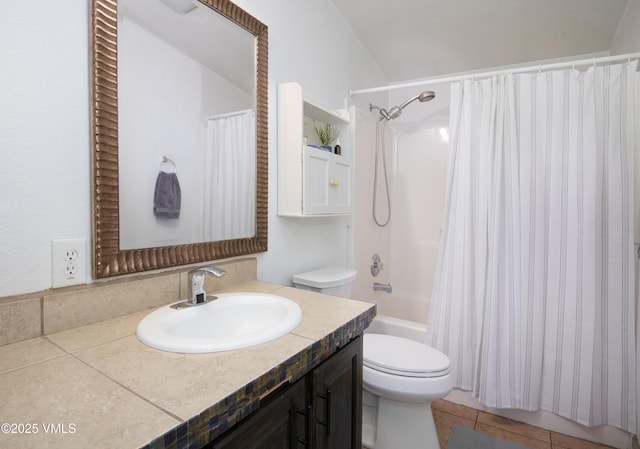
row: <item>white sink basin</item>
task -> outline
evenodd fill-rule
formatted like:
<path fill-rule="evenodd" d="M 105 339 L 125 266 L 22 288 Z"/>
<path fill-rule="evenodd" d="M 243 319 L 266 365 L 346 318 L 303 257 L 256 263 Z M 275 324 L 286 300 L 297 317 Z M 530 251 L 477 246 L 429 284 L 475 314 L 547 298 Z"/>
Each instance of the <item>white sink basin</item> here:
<path fill-rule="evenodd" d="M 166 351 L 186 353 L 203 353 L 224 351 L 252 346 L 275 339 L 294 329 L 301 321 L 302 311 L 296 303 L 286 298 L 272 294 L 258 293 L 229 293 L 216 295 L 218 299 L 196 306 L 178 309 L 167 306 L 161 308 L 147 315 L 138 325 L 136 334 L 140 341 L 151 347 Z"/>

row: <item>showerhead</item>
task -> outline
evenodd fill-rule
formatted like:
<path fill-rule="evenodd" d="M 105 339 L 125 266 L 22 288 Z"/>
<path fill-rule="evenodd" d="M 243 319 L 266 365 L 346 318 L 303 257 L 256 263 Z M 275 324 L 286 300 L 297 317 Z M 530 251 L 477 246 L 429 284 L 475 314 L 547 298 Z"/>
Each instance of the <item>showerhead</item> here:
<path fill-rule="evenodd" d="M 418 96 L 418 100 L 421 102 L 426 102 L 431 100 L 435 98 L 435 93 L 432 91 L 427 91 L 420 93 Z"/>
<path fill-rule="evenodd" d="M 418 100 L 421 102 L 426 102 L 431 100 L 435 98 L 435 93 L 432 91 L 425 91 L 407 100 L 400 105 L 390 108 L 388 112 L 386 110 L 370 104 L 370 110 L 377 109 L 381 115 L 380 119 L 391 120 L 395 119 L 401 115 L 404 108 L 416 100 Z"/>
<path fill-rule="evenodd" d="M 398 107 L 401 110 L 416 100 L 418 100 L 421 102 L 426 102 L 431 100 L 435 97 L 435 93 L 432 91 L 425 91 L 407 100 Z"/>

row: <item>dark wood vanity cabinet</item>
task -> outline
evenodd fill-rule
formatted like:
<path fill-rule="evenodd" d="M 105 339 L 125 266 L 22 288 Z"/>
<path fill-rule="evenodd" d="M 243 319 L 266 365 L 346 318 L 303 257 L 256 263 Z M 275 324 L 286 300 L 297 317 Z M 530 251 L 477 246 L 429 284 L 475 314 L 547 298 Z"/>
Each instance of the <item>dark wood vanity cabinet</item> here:
<path fill-rule="evenodd" d="M 362 338 L 359 337 L 314 370 L 308 375 L 311 384 L 314 425 L 313 439 L 315 443 L 313 447 L 317 449 L 361 449 L 362 411 Z"/>
<path fill-rule="evenodd" d="M 361 449 L 362 395 L 362 338 L 358 337 L 295 383 L 282 388 L 271 394 L 265 404 L 243 421 L 206 447 L 212 449 Z"/>

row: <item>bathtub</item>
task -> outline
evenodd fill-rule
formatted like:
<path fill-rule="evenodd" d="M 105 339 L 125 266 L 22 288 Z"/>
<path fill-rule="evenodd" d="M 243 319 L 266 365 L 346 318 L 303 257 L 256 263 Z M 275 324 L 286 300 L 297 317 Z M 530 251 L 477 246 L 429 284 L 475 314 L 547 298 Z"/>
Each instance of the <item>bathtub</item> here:
<path fill-rule="evenodd" d="M 365 332 L 398 336 L 426 344 L 426 324 L 425 324 L 385 315 L 377 315 Z"/>

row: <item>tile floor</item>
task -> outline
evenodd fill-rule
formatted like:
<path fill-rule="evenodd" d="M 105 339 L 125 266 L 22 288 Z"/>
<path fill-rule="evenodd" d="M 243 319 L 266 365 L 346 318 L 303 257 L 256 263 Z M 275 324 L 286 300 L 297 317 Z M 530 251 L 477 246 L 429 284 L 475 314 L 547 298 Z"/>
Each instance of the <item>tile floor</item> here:
<path fill-rule="evenodd" d="M 444 400 L 432 402 L 433 413 L 441 448 L 445 449 L 452 430 L 453 425 L 460 425 L 496 436 L 500 438 L 524 445 L 533 449 L 611 449 L 611 447 L 572 437 L 508 419 Z"/>

